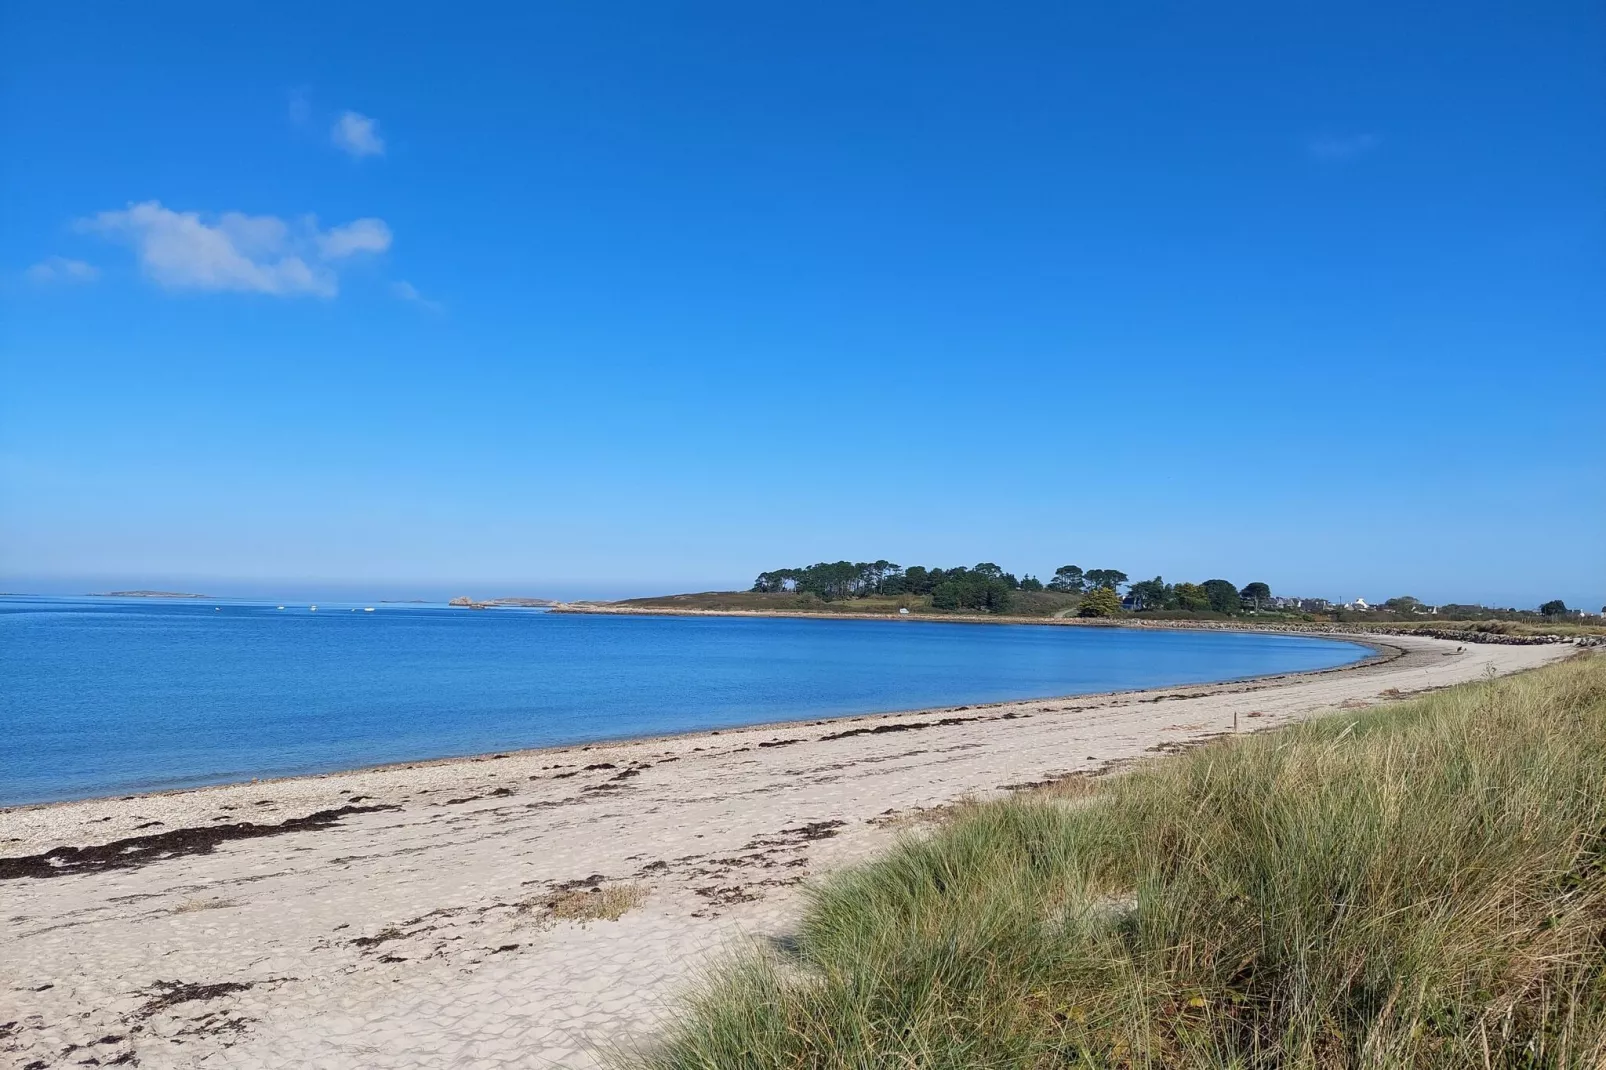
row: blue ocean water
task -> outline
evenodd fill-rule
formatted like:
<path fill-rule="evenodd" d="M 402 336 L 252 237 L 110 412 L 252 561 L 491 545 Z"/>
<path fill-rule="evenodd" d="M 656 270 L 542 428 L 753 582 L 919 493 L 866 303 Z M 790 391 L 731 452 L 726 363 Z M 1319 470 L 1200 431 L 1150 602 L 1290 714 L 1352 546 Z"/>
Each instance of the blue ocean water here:
<path fill-rule="evenodd" d="M 0 608 L 0 805 L 119 794 L 501 750 L 789 720 L 1209 681 L 1342 665 L 1369 653 L 1355 644 L 1285 635 L 959 624 L 919 621 L 589 616 L 506 609 L 483 611 L 416 606 L 286 605 L 222 602 L 6 597 Z"/>

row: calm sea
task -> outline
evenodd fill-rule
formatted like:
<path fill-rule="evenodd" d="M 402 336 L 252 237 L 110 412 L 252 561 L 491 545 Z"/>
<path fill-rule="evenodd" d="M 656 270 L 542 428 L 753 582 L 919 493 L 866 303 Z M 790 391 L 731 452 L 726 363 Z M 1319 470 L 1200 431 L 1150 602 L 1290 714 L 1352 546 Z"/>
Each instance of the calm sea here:
<path fill-rule="evenodd" d="M 474 611 L 423 606 L 277 605 L 258 603 L 8 597 L 0 606 L 0 805 L 116 794 L 349 768 L 380 763 L 797 719 L 1189 683 L 1342 665 L 1368 654 L 1354 644 L 1293 636 L 879 621 L 585 616 L 522 610 Z"/>

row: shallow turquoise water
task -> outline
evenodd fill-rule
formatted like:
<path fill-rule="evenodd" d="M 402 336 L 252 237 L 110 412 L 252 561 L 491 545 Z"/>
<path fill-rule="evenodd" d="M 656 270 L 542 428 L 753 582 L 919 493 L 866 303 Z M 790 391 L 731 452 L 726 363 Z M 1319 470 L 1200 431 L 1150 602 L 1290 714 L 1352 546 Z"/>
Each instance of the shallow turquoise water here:
<path fill-rule="evenodd" d="M 2 598 L 0 619 L 0 805 L 135 792 L 482 752 L 798 719 L 1190 683 L 1337 666 L 1366 657 L 1367 650 L 1351 643 L 1284 635 L 884 621 L 595 616 L 380 605 L 370 614 L 335 605 L 286 607 L 253 603 Z"/>

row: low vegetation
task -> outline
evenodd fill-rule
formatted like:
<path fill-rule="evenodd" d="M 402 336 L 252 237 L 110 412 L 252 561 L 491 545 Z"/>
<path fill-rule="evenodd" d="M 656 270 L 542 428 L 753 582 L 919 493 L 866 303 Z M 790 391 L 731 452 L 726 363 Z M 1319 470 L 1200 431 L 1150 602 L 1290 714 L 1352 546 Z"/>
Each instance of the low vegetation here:
<path fill-rule="evenodd" d="M 1426 1068 L 1597 1068 L 1606 1052 L 1606 657 L 1584 656 L 1527 675 L 1461 687 L 1406 703 L 1228 740 L 1057 796 L 1042 793 L 968 806 L 932 833 L 907 835 L 888 856 L 816 887 L 800 931 L 784 952 L 754 952 L 717 974 L 639 1066 L 658 1069 L 747 1067 Z"/>
<path fill-rule="evenodd" d="M 1533 637 L 1538 636 L 1582 637 L 1606 635 L 1606 622 L 1600 617 L 1546 618 L 1536 614 L 1457 618 L 1446 615 L 1408 616 L 1390 613 L 1243 611 L 1232 615 L 1213 611 L 1128 611 L 1117 597 L 1112 602 L 1099 595 L 1089 605 L 1087 592 L 1075 593 L 1047 589 L 1014 591 L 1007 612 L 997 614 L 975 610 L 947 611 L 933 608 L 928 598 L 874 595 L 829 602 L 809 592 L 703 592 L 622 600 L 609 605 L 635 611 L 851 615 L 876 616 L 897 615 L 902 611 L 921 616 L 1035 620 L 1091 617 L 1122 621 L 1161 623 L 1213 622 L 1235 626 L 1285 626 L 1349 632 L 1378 631 L 1389 633 L 1417 631 L 1452 637 L 1464 632 L 1469 642 L 1493 636 Z"/>
<path fill-rule="evenodd" d="M 1463 633 L 1470 642 L 1494 636 L 1529 637 L 1577 637 L 1606 635 L 1606 621 L 1599 617 L 1557 621 L 1512 619 L 1460 619 L 1432 618 L 1424 620 L 1379 620 L 1359 619 L 1351 615 L 1340 615 L 1334 623 L 1335 629 L 1358 632 L 1373 631 L 1400 633 L 1420 632 L 1454 638 Z"/>
<path fill-rule="evenodd" d="M 521 905 L 521 913 L 537 913 L 543 920 L 585 923 L 599 920 L 616 921 L 626 913 L 643 903 L 649 895 L 648 886 L 637 883 L 587 885 L 561 889 Z"/>

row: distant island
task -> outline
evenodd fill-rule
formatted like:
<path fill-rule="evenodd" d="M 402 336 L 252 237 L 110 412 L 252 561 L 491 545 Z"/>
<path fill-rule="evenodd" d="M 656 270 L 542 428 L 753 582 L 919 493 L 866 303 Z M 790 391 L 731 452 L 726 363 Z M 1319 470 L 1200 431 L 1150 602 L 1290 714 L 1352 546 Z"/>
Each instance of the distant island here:
<path fill-rule="evenodd" d="M 116 591 L 90 594 L 89 597 L 123 597 L 146 598 L 175 599 L 207 599 L 215 596 L 203 594 L 149 590 L 132 590 L 130 591 Z"/>
<path fill-rule="evenodd" d="M 515 597 L 507 597 L 484 600 L 476 600 L 464 595 L 450 599 L 447 605 L 460 608 L 483 609 L 504 607 L 525 608 L 550 607 L 562 604 L 554 600 L 537 598 Z"/>

